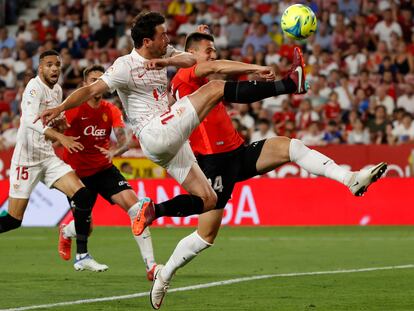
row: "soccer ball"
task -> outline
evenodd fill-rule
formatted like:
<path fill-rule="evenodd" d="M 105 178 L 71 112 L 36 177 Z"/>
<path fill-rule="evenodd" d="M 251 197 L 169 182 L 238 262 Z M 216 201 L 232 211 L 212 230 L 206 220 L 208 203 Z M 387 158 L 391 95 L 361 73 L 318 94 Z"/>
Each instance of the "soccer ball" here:
<path fill-rule="evenodd" d="M 281 19 L 281 27 L 287 37 L 297 40 L 302 40 L 307 38 L 315 32 L 317 27 L 317 19 L 313 11 L 308 7 L 304 5 L 300 4 L 296 4 L 288 7 L 284 12 Z"/>

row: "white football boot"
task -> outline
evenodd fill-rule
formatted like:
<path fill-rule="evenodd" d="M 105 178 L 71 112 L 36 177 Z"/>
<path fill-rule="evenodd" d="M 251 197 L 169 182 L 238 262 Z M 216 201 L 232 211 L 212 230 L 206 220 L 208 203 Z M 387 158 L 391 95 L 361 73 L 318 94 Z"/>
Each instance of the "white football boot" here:
<path fill-rule="evenodd" d="M 358 172 L 354 172 L 352 176 L 348 185 L 349 189 L 356 196 L 362 196 L 366 192 L 368 187 L 374 182 L 380 178 L 385 172 L 387 168 L 387 163 L 382 162 L 371 168 L 361 170 Z"/>
<path fill-rule="evenodd" d="M 161 305 L 169 287 L 169 282 L 165 281 L 161 278 L 161 271 L 164 266 L 165 265 L 160 265 L 160 264 L 156 266 L 154 276 L 153 284 L 150 293 L 150 301 L 153 308 L 157 310 L 161 308 Z"/>
<path fill-rule="evenodd" d="M 77 254 L 74 265 L 75 270 L 78 271 L 89 270 L 95 272 L 102 272 L 108 270 L 109 267 L 107 265 L 98 263 L 97 261 L 92 258 L 92 256 L 87 253 L 87 254 L 80 258 L 79 259 Z"/>

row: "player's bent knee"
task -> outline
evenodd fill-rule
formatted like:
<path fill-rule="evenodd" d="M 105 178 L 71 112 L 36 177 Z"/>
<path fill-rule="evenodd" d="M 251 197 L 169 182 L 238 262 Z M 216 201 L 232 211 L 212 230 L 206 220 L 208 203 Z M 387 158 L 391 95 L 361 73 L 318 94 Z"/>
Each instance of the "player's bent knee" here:
<path fill-rule="evenodd" d="M 74 208 L 80 210 L 92 210 L 93 204 L 94 206 L 95 199 L 93 195 L 86 187 L 82 187 L 73 195 L 71 199 L 73 209 Z"/>
<path fill-rule="evenodd" d="M 21 226 L 22 220 L 17 219 L 12 216 L 8 214 L 6 214 L 6 215 L 0 218 L 0 233 L 9 231 L 15 229 L 19 228 Z"/>
<path fill-rule="evenodd" d="M 204 203 L 204 211 L 208 211 L 214 209 L 217 203 L 217 195 L 214 191 L 210 191 L 207 196 L 206 195 L 203 199 Z"/>

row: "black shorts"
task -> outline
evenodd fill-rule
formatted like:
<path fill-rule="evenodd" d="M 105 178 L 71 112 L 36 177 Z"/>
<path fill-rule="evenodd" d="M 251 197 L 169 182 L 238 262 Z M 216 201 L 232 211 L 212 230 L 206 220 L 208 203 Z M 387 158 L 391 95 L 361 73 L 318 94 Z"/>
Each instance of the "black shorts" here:
<path fill-rule="evenodd" d="M 112 204 L 115 204 L 111 199 L 112 196 L 124 190 L 131 189 L 132 188 L 126 179 L 122 175 L 118 169 L 113 165 L 112 166 L 91 176 L 81 178 L 82 181 L 89 190 L 95 195 L 95 201 L 98 194 L 102 196 L 106 200 Z"/>
<path fill-rule="evenodd" d="M 253 177 L 259 174 L 256 168 L 256 163 L 261 153 L 265 140 L 260 140 L 262 141 L 255 142 L 247 146 L 243 145 L 236 149 L 230 152 L 208 155 L 197 156 L 198 163 L 204 173 L 211 183 L 218 197 L 216 209 L 223 209 L 230 198 L 236 183 Z"/>

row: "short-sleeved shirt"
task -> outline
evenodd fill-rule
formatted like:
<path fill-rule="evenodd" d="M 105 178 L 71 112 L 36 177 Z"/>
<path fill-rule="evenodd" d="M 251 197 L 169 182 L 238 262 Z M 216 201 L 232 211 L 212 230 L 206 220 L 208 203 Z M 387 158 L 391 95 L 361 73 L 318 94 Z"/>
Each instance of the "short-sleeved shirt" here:
<path fill-rule="evenodd" d="M 46 139 L 43 133 L 44 129 L 40 119 L 35 123 L 32 122 L 45 110 L 56 106 L 60 104 L 62 100 L 62 90 L 59 84 L 55 84 L 52 89 L 44 83 L 38 75 L 29 81 L 23 93 L 21 105 L 22 115 L 21 113 L 20 125 L 17 134 L 17 138 L 12 160 L 13 163 L 18 166 L 34 166 L 56 155 L 52 146 L 52 141 Z"/>
<path fill-rule="evenodd" d="M 199 126 L 193 132 L 189 139 L 192 148 L 195 155 L 204 155 L 213 154 L 231 151 L 236 149 L 245 142 L 235 129 L 223 103 L 219 102 L 209 113 Z M 179 69 L 172 81 L 171 86 L 173 97 L 178 100 L 183 97 L 191 94 L 209 81 L 205 78 L 200 78 L 196 76 L 195 71 L 197 64 L 191 67 Z"/>
<path fill-rule="evenodd" d="M 116 106 L 109 102 L 102 100 L 96 109 L 85 103 L 75 108 L 65 111 L 66 117 L 70 127 L 65 132 L 66 136 L 80 137 L 78 141 L 84 146 L 83 150 L 78 152 L 70 153 L 65 149 L 63 157 L 65 162 L 71 165 L 71 166 L 81 178 L 89 176 L 113 166 L 95 145 L 109 150 L 110 146 L 110 136 L 112 128 L 125 127 L 121 112 Z"/>
<path fill-rule="evenodd" d="M 162 114 L 168 111 L 169 105 L 167 89 L 168 81 L 166 68 L 159 70 L 145 70 L 144 63 L 148 60 L 143 57 L 135 49 L 129 54 L 118 58 L 114 63 L 100 78 L 108 85 L 110 92 L 117 91 L 130 122 L 133 128 L 134 134 L 138 136 L 141 131 L 153 118 Z M 164 57 L 169 57 L 176 51 L 172 46 L 168 46 L 167 51 Z"/>

